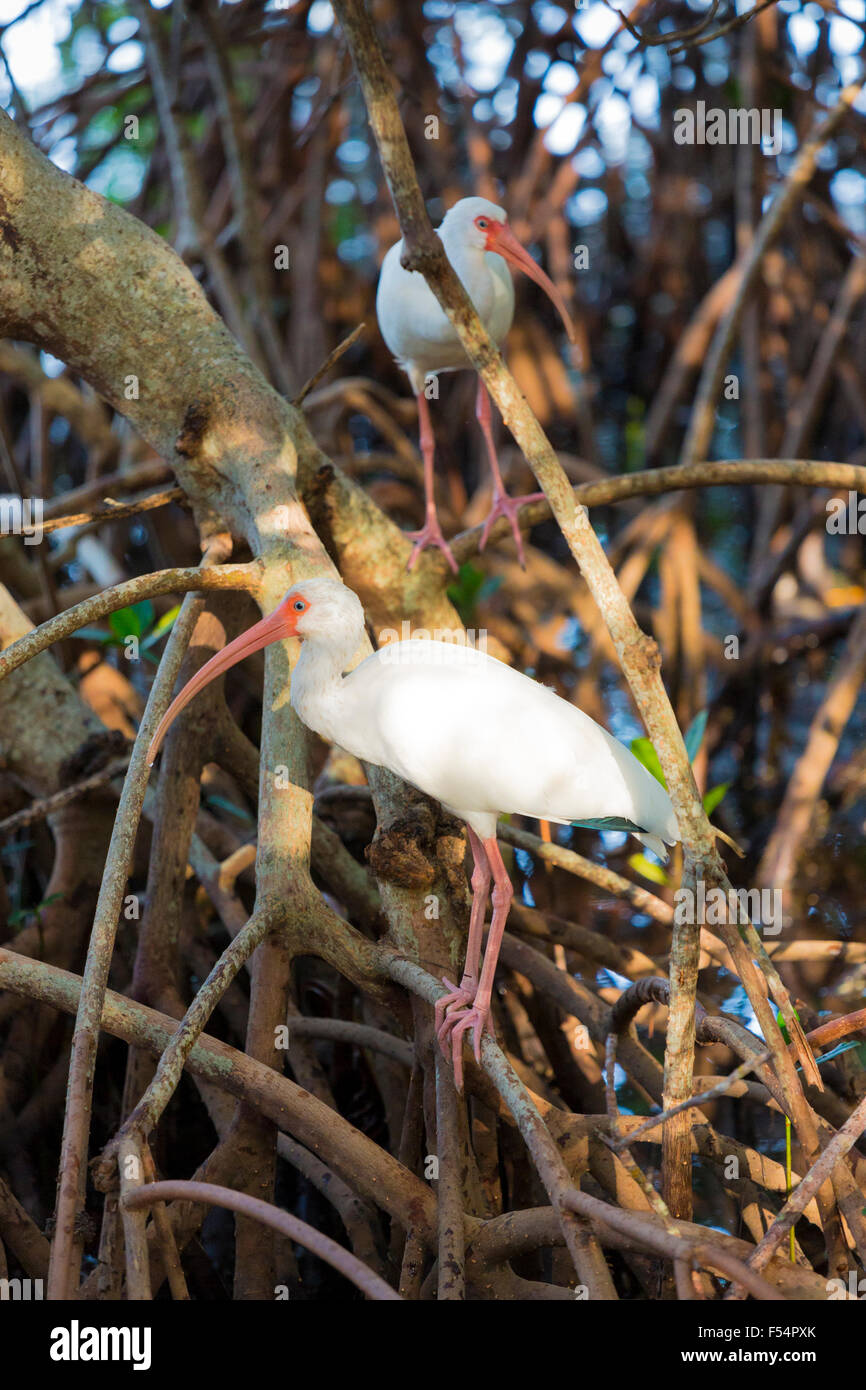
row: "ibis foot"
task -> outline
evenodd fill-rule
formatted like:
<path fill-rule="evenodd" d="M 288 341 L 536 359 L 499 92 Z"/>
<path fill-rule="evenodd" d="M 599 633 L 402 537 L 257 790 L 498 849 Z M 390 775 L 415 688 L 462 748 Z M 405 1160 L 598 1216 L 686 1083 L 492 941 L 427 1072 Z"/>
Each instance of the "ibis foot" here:
<path fill-rule="evenodd" d="M 407 533 L 407 538 L 415 542 L 413 549 L 407 564 L 407 571 L 411 572 L 414 568 L 421 553 L 428 547 L 438 548 L 445 556 L 454 574 L 458 574 L 458 566 L 448 543 L 443 536 L 437 516 L 428 517 L 423 527 L 418 531 Z"/>
<path fill-rule="evenodd" d="M 516 543 L 520 564 L 525 570 L 525 557 L 523 543 L 517 519 L 517 513 L 523 505 L 544 499 L 544 493 L 538 492 L 513 498 L 502 492 L 495 491 L 492 508 L 485 521 L 478 550 L 484 550 L 493 524 L 501 516 L 507 516 Z"/>
<path fill-rule="evenodd" d="M 477 981 L 468 981 L 459 985 L 443 976 L 442 981 L 451 992 L 438 998 L 434 1006 L 434 1028 L 443 1050 L 447 1057 L 447 1017 L 450 1011 L 467 1007 L 473 1004 L 477 990 Z"/>
<path fill-rule="evenodd" d="M 472 1002 L 472 1005 L 453 1007 L 447 1014 L 437 1035 L 443 1052 L 447 1058 L 450 1051 L 456 1089 L 462 1094 L 464 1081 L 463 1072 L 463 1043 L 465 1034 L 470 1034 L 474 1054 L 479 1066 L 481 1062 L 481 1045 L 483 1033 L 491 1030 L 489 1005 L 484 1007 Z"/>

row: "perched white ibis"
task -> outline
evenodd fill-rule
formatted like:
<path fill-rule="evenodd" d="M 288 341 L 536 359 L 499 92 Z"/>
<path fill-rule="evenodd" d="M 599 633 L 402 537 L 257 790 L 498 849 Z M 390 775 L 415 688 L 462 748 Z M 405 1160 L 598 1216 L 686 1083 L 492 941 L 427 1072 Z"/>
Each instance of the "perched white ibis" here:
<path fill-rule="evenodd" d="M 401 266 L 402 240 L 389 249 L 382 264 L 376 302 L 379 325 L 386 344 L 408 376 L 417 400 L 425 486 L 425 524 L 410 536 L 416 541 L 407 568 L 412 569 L 421 551 L 430 545 L 440 548 L 456 573 L 457 565 L 440 528 L 434 497 L 434 464 L 435 442 L 424 385 L 439 374 L 472 366 L 452 325 L 420 272 L 409 272 Z M 446 253 L 493 341 L 501 346 L 513 319 L 514 291 L 508 264 L 522 270 L 544 289 L 560 313 L 570 338 L 574 337 L 573 324 L 561 294 L 515 236 L 502 208 L 479 196 L 462 199 L 448 211 L 438 230 Z M 490 402 L 483 381 L 479 378 L 475 412 L 485 439 L 493 481 L 493 505 L 484 526 L 480 545 L 483 549 L 494 521 L 502 514 L 509 518 L 522 565 L 525 557 L 516 515 L 521 505 L 543 496 L 539 493 L 510 499 L 503 483 L 492 433 Z"/>
<path fill-rule="evenodd" d="M 457 1086 L 462 1088 L 462 1037 L 470 1032 L 479 1058 L 482 1034 L 488 1025 L 496 965 L 513 891 L 496 839 L 497 815 L 503 812 L 602 829 L 628 830 L 665 860 L 665 846 L 680 838 L 668 793 L 627 748 L 584 713 L 542 685 L 475 648 L 433 640 L 414 639 L 385 646 L 343 675 L 364 640 L 364 611 L 357 595 L 334 578 L 311 578 L 293 586 L 276 609 L 217 653 L 178 694 L 160 723 L 147 754 L 151 765 L 173 718 L 207 683 L 253 652 L 279 640 L 298 637 L 304 644 L 292 677 L 291 704 L 305 726 L 366 762 L 388 768 L 465 821 L 474 861 L 473 893 L 466 961 L 460 985 L 444 980 L 450 992 L 436 1002 L 437 1031 L 444 1050 L 451 1048 Z M 480 970 L 483 927 L 491 881 L 493 911 L 484 961 Z"/>

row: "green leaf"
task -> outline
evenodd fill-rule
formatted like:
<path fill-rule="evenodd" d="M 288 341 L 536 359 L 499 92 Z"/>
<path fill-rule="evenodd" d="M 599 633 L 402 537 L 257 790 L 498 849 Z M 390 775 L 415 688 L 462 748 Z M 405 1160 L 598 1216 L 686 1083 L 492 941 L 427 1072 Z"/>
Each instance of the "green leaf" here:
<path fill-rule="evenodd" d="M 77 630 L 70 635 L 74 638 L 89 641 L 96 642 L 102 645 L 107 645 L 114 642 L 110 634 L 101 629 L 89 627 L 85 627 Z"/>
<path fill-rule="evenodd" d="M 460 566 L 457 577 L 447 588 L 447 594 L 456 608 L 464 624 L 471 625 L 474 609 L 481 596 L 485 583 L 484 571 L 476 567 L 469 561 Z"/>
<path fill-rule="evenodd" d="M 691 764 L 694 760 L 700 748 L 706 727 L 708 716 L 708 709 L 699 712 L 689 727 L 684 737 L 685 747 Z"/>
<path fill-rule="evenodd" d="M 650 739 L 646 737 L 639 737 L 632 740 L 630 747 L 632 753 L 662 785 L 666 788 L 666 783 L 656 751 Z"/>
<path fill-rule="evenodd" d="M 725 782 L 707 791 L 703 798 L 703 808 L 709 817 L 724 798 L 732 784 Z"/>
<path fill-rule="evenodd" d="M 791 1042 L 781 1009 L 776 1011 L 776 1020 L 783 1038 L 786 1043 Z M 792 1012 L 799 1023 L 800 1016 L 795 1008 Z"/>
<path fill-rule="evenodd" d="M 180 611 L 180 605 L 176 605 L 160 618 L 141 644 L 141 649 L 145 650 L 151 647 L 170 631 Z"/>
<path fill-rule="evenodd" d="M 134 636 L 140 638 L 143 634 L 152 625 L 154 612 L 152 603 L 148 600 L 144 600 L 131 606 L 110 614 L 108 620 L 115 637 L 121 641 L 128 636 Z"/>
<path fill-rule="evenodd" d="M 113 636 L 117 641 L 122 643 L 127 636 L 134 636 L 139 637 L 141 633 L 141 626 L 140 619 L 132 607 L 127 607 L 109 615 L 108 620 Z"/>
<path fill-rule="evenodd" d="M 643 853 L 637 853 L 629 857 L 628 864 L 633 870 L 645 878 L 660 885 L 664 886 L 669 883 L 668 875 L 660 865 L 650 861 Z"/>

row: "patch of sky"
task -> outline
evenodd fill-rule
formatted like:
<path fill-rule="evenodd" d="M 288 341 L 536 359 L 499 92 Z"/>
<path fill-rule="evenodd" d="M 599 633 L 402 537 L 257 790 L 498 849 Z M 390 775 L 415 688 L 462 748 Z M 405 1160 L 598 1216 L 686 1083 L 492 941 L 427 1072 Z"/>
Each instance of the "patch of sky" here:
<path fill-rule="evenodd" d="M 696 84 L 696 75 L 693 69 L 685 63 L 681 63 L 673 66 L 672 77 L 672 84 L 679 91 L 689 91 L 693 90 Z"/>
<path fill-rule="evenodd" d="M 568 20 L 568 12 L 561 7 L 550 3 L 546 0 L 539 0 L 532 8 L 533 18 L 540 31 L 545 34 L 554 34 L 560 31 Z"/>
<path fill-rule="evenodd" d="M 553 123 L 563 109 L 564 103 L 562 97 L 549 93 L 542 93 L 538 98 L 535 104 L 533 116 L 534 122 L 538 129 L 545 129 Z"/>
<path fill-rule="evenodd" d="M 642 202 L 652 196 L 652 186 L 645 174 L 634 173 L 636 174 L 628 174 L 626 180 L 626 193 L 634 203 Z"/>
<path fill-rule="evenodd" d="M 73 37 L 71 47 L 72 59 L 79 76 L 89 76 L 99 71 L 105 59 L 105 49 L 101 34 L 94 26 L 88 25 L 80 28 Z"/>
<path fill-rule="evenodd" d="M 60 376 L 65 370 L 65 363 L 48 352 L 41 349 L 39 354 L 40 364 L 45 375 L 54 378 Z"/>
<path fill-rule="evenodd" d="M 837 73 L 823 75 L 816 80 L 814 90 L 815 100 L 818 104 L 829 108 L 836 105 L 839 94 L 839 87 Z M 864 104 L 864 94 L 866 87 L 863 88 L 854 104 L 854 109 L 860 111 L 866 110 L 866 104 Z"/>
<path fill-rule="evenodd" d="M 835 141 L 830 141 L 817 152 L 816 159 L 817 166 L 824 171 L 833 170 L 837 168 L 838 162 L 838 148 Z"/>
<path fill-rule="evenodd" d="M 143 65 L 145 57 L 143 46 L 137 41 L 130 40 L 121 44 L 109 54 L 105 64 L 107 70 L 116 73 L 123 73 L 133 71 Z"/>
<path fill-rule="evenodd" d="M 524 76 L 527 80 L 536 81 L 541 79 L 551 61 L 550 56 L 541 50 L 534 50 L 528 51 L 524 64 Z"/>
<path fill-rule="evenodd" d="M 763 1037 L 760 1027 L 748 996 L 743 986 L 738 983 L 724 1001 L 724 1011 L 734 1016 L 745 1027 L 759 1038 Z"/>
<path fill-rule="evenodd" d="M 26 101 L 31 105 L 37 105 L 51 98 L 63 85 L 63 75 L 58 44 L 67 39 L 71 31 L 71 17 L 78 7 L 78 0 L 47 0 L 44 4 L 7 30 L 3 36 L 3 46 L 14 78 Z M 26 4 L 0 0 L 0 24 L 7 25 L 25 10 Z"/>
<path fill-rule="evenodd" d="M 605 165 L 598 151 L 592 146 L 588 146 L 576 154 L 572 162 L 572 167 L 584 181 L 599 178 L 605 173 Z M 566 204 L 566 211 L 571 217 L 571 198 Z"/>
<path fill-rule="evenodd" d="M 841 169 L 830 179 L 830 190 L 833 201 L 840 215 L 851 229 L 861 235 L 866 233 L 866 177 L 855 169 Z"/>
<path fill-rule="evenodd" d="M 795 129 L 789 121 L 783 117 L 781 124 L 781 150 L 783 155 L 790 155 L 797 151 L 798 145 L 797 134 Z"/>
<path fill-rule="evenodd" d="M 640 55 L 636 54 L 626 65 L 623 71 L 615 77 L 615 87 L 622 92 L 631 92 L 643 75 L 646 81 L 654 83 L 658 87 L 657 81 L 653 74 L 643 74 L 643 63 Z"/>
<path fill-rule="evenodd" d="M 514 38 L 503 16 L 485 6 L 474 4 L 459 4 L 455 11 L 453 24 L 462 46 L 466 81 L 476 92 L 492 92 L 498 87 L 503 78 L 514 47 Z"/>
<path fill-rule="evenodd" d="M 599 969 L 596 974 L 596 984 L 601 988 L 609 988 L 613 987 L 622 990 L 628 989 L 632 983 L 628 978 L 606 967 Z"/>
<path fill-rule="evenodd" d="M 337 160 L 343 167 L 356 168 L 366 163 L 370 154 L 370 148 L 366 141 L 356 138 L 351 138 L 342 142 L 337 149 L 336 154 Z"/>
<path fill-rule="evenodd" d="M 703 76 L 707 85 L 711 87 L 720 87 L 729 80 L 730 68 L 728 63 L 718 58 L 708 57 L 703 64 Z"/>
<path fill-rule="evenodd" d="M 292 98 L 290 117 L 292 126 L 296 131 L 304 128 L 309 120 L 313 109 L 313 98 L 320 87 L 320 79 L 312 77 L 302 81 L 296 86 Z"/>
<path fill-rule="evenodd" d="M 568 201 L 569 220 L 578 227 L 586 227 L 598 222 L 605 216 L 608 204 L 607 195 L 599 188 L 586 187 L 578 190 Z"/>
<path fill-rule="evenodd" d="M 629 696 L 618 686 L 612 685 L 608 692 L 610 713 L 608 723 L 610 730 L 614 735 L 628 746 L 635 737 L 643 736 L 644 732 L 643 728 L 632 712 Z"/>
<path fill-rule="evenodd" d="M 820 27 L 811 16 L 804 12 L 790 14 L 787 24 L 788 36 L 796 53 L 801 57 L 807 56 L 816 48 L 820 35 Z"/>
<path fill-rule="evenodd" d="M 857 54 L 864 44 L 864 33 L 860 27 L 847 18 L 836 17 L 831 18 L 829 33 L 829 43 L 831 50 L 838 56 Z"/>
<path fill-rule="evenodd" d="M 548 129 L 544 138 L 545 147 L 554 155 L 561 156 L 569 154 L 575 147 L 584 129 L 586 121 L 586 109 L 578 104 L 568 104 Z"/>
<path fill-rule="evenodd" d="M 595 112 L 595 126 L 600 138 L 608 164 L 615 165 L 621 164 L 625 158 L 631 122 L 631 112 L 629 104 L 625 97 L 615 91 L 602 100 Z"/>
<path fill-rule="evenodd" d="M 570 95 L 578 83 L 578 75 L 573 65 L 566 62 L 557 60 L 552 63 L 546 72 L 543 81 L 543 89 L 564 97 Z"/>
<path fill-rule="evenodd" d="M 653 47 L 645 52 L 644 61 L 646 70 L 657 77 L 662 87 L 669 82 L 672 65 L 672 60 L 663 47 Z"/>
<path fill-rule="evenodd" d="M 599 0 L 591 4 L 579 10 L 575 17 L 574 24 L 575 29 L 583 43 L 590 48 L 602 48 L 613 37 L 621 23 L 620 18 Z"/>
<path fill-rule="evenodd" d="M 509 77 L 502 82 L 492 98 L 492 107 L 497 118 L 504 122 L 510 122 L 515 115 L 519 96 L 519 84 L 516 79 Z"/>
<path fill-rule="evenodd" d="M 138 21 L 134 16 L 120 16 L 111 22 L 107 31 L 107 36 L 110 43 L 115 44 L 120 44 L 131 38 L 138 32 L 139 26 Z"/>
<path fill-rule="evenodd" d="M 70 174 L 74 171 L 77 160 L 77 142 L 71 137 L 66 137 L 54 144 L 49 152 L 49 158 L 59 168 Z"/>
<path fill-rule="evenodd" d="M 91 171 L 86 180 L 87 186 L 103 196 L 122 203 L 129 201 L 138 195 L 141 189 L 146 171 L 146 161 L 129 148 L 117 148 L 110 151 L 95 169 Z"/>
<path fill-rule="evenodd" d="M 636 79 L 631 92 L 631 104 L 635 117 L 643 124 L 654 128 L 658 128 L 660 117 L 660 92 L 658 83 L 655 77 L 646 74 Z"/>
<path fill-rule="evenodd" d="M 573 651 L 577 646 L 581 638 L 582 630 L 577 618 L 569 617 L 564 620 L 559 629 L 556 638 L 556 644 L 559 649 L 565 651 Z"/>
<path fill-rule="evenodd" d="M 353 236 L 345 239 L 340 242 L 337 249 L 337 255 L 342 262 L 350 264 L 356 264 L 375 256 L 377 243 L 375 238 L 371 233 L 361 232 Z"/>
<path fill-rule="evenodd" d="M 525 877 L 530 878 L 533 876 L 535 869 L 535 863 L 532 855 L 527 851 L 517 847 L 514 852 L 516 863 Z"/>
<path fill-rule="evenodd" d="M 307 27 L 310 32 L 318 34 L 324 34 L 330 31 L 334 23 L 334 12 L 329 0 L 314 0 L 310 7 L 307 18 Z"/>
<path fill-rule="evenodd" d="M 838 71 L 841 84 L 848 85 L 856 81 L 862 80 L 862 68 L 860 59 L 851 55 L 836 56 L 834 60 Z"/>
<path fill-rule="evenodd" d="M 614 1089 L 617 1091 L 629 1084 L 628 1075 L 618 1062 L 614 1064 Z M 634 1109 L 620 1102 L 620 1112 L 623 1114 L 634 1114 Z"/>
<path fill-rule="evenodd" d="M 326 190 L 325 199 L 330 205 L 340 206 L 350 204 L 356 200 L 356 188 L 354 183 L 348 179 L 341 178 L 331 181 Z"/>

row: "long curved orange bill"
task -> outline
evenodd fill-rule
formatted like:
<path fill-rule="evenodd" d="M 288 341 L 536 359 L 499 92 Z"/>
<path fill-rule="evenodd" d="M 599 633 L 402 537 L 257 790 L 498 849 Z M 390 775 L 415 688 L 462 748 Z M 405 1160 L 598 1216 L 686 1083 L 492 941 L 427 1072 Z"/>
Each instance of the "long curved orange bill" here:
<path fill-rule="evenodd" d="M 550 279 L 519 241 L 507 223 L 493 223 L 490 229 L 489 238 L 489 249 L 495 252 L 538 284 L 546 293 L 558 311 L 570 340 L 574 342 L 576 338 L 575 327 L 562 295 Z"/>
<path fill-rule="evenodd" d="M 163 716 L 153 736 L 147 752 L 147 765 L 152 766 L 167 732 L 177 715 L 205 686 L 232 666 L 275 641 L 295 635 L 291 614 L 285 612 L 281 604 L 274 612 L 241 634 L 212 657 L 184 687 L 175 698 Z"/>

